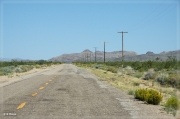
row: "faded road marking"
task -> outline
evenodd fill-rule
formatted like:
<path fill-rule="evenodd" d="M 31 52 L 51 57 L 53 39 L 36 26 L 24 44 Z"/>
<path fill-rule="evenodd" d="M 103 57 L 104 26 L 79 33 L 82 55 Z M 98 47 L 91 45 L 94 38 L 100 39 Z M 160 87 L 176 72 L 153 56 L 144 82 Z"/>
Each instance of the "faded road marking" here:
<path fill-rule="evenodd" d="M 52 80 L 49 80 L 50 83 Z"/>
<path fill-rule="evenodd" d="M 37 95 L 36 91 L 35 93 L 32 94 L 33 97 Z"/>
<path fill-rule="evenodd" d="M 45 84 L 48 85 L 48 83 Z"/>
<path fill-rule="evenodd" d="M 40 87 L 39 90 L 45 89 L 44 88 L 44 87 Z"/>
<path fill-rule="evenodd" d="M 17 108 L 18 109 L 20 109 L 24 107 L 26 103 L 27 102 L 24 102 L 20 104 Z"/>

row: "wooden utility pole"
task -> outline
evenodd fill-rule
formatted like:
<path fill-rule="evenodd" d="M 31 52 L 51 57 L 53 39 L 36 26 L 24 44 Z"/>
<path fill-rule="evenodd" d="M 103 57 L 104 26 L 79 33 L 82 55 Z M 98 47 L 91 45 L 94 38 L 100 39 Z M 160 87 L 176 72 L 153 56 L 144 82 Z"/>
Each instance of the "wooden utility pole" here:
<path fill-rule="evenodd" d="M 108 42 L 104 42 L 104 64 L 105 62 L 105 43 L 109 43 Z"/>
<path fill-rule="evenodd" d="M 129 32 L 125 32 L 121 31 L 123 32 L 119 32 L 117 33 L 122 33 L 122 69 L 123 67 L 123 59 L 124 61 L 123 56 L 124 58 L 123 53 L 123 33 L 127 33 Z"/>
<path fill-rule="evenodd" d="M 95 63 L 96 61 L 96 48 L 98 47 L 94 47 L 95 49 Z"/>

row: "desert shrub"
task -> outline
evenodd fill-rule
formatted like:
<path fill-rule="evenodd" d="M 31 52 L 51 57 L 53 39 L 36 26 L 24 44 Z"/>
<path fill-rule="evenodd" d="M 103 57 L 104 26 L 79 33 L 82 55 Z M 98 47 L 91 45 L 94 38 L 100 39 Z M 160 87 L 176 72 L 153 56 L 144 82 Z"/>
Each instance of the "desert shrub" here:
<path fill-rule="evenodd" d="M 151 89 L 150 88 L 147 92 L 146 101 L 148 104 L 152 104 L 157 105 L 162 101 L 162 97 L 161 93 L 158 92 L 158 91 Z"/>
<path fill-rule="evenodd" d="M 154 76 L 154 72 L 152 71 L 148 71 L 144 76 L 144 80 L 147 80 L 155 78 Z"/>
<path fill-rule="evenodd" d="M 32 65 L 27 65 L 28 72 L 29 71 L 31 70 L 35 67 Z"/>
<path fill-rule="evenodd" d="M 46 66 L 48 65 L 45 64 L 41 65 L 41 67 L 48 67 Z"/>
<path fill-rule="evenodd" d="M 10 73 L 14 73 L 13 72 L 14 67 L 13 66 L 10 66 L 6 67 L 2 67 L 1 70 L 2 73 L 0 74 L 7 75 Z"/>
<path fill-rule="evenodd" d="M 22 71 L 20 67 L 16 67 L 14 71 L 17 73 L 21 73 Z"/>
<path fill-rule="evenodd" d="M 180 103 L 177 97 L 173 96 L 169 98 L 168 99 L 165 104 L 165 108 L 169 108 L 170 110 L 170 108 L 176 110 L 178 110 L 180 107 Z"/>
<path fill-rule="evenodd" d="M 162 73 L 158 74 L 158 76 L 156 78 L 157 82 L 158 82 L 162 85 L 163 85 L 167 84 L 167 80 L 169 76 L 170 75 L 163 73 Z"/>
<path fill-rule="evenodd" d="M 90 67 L 92 67 L 98 69 L 102 69 L 103 67 L 103 65 L 99 64 L 95 64 Z"/>
<path fill-rule="evenodd" d="M 28 68 L 24 65 L 23 65 L 20 67 L 22 72 L 27 72 L 28 70 Z"/>
<path fill-rule="evenodd" d="M 172 112 L 175 117 L 177 111 L 180 107 L 180 103 L 177 97 L 173 96 L 169 98 L 168 99 L 166 102 L 164 106 L 165 106 L 165 110 L 167 113 Z"/>
<path fill-rule="evenodd" d="M 51 66 L 52 65 L 51 61 L 50 63 L 47 63 L 47 66 Z"/>
<path fill-rule="evenodd" d="M 168 80 L 167 78 L 167 83 L 171 86 L 175 87 L 179 87 L 180 85 L 180 74 L 176 74 L 178 73 L 174 74 L 170 74 Z"/>
<path fill-rule="evenodd" d="M 139 89 L 135 91 L 135 98 L 141 100 L 141 101 L 145 101 L 146 93 L 147 95 L 147 89 Z"/>
<path fill-rule="evenodd" d="M 139 86 L 141 84 L 137 82 L 134 82 L 133 85 L 135 86 Z"/>
<path fill-rule="evenodd" d="M 40 68 L 40 65 L 36 64 L 35 66 L 36 68 Z"/>
<path fill-rule="evenodd" d="M 42 65 L 46 63 L 46 61 L 44 60 L 40 60 L 36 62 L 38 63 L 36 64 Z"/>
<path fill-rule="evenodd" d="M 135 93 L 135 91 L 133 90 L 129 90 L 128 93 L 130 95 L 134 95 Z"/>
<path fill-rule="evenodd" d="M 112 72 L 113 73 L 117 73 L 118 69 L 113 67 L 111 67 L 109 66 L 107 70 L 108 71 Z"/>
<path fill-rule="evenodd" d="M 157 105 L 162 101 L 162 97 L 161 93 L 158 92 L 158 91 L 151 89 L 139 89 L 135 91 L 135 95 L 134 95 L 136 99 L 138 99 L 142 101 L 146 101 L 148 104 L 152 104 Z"/>

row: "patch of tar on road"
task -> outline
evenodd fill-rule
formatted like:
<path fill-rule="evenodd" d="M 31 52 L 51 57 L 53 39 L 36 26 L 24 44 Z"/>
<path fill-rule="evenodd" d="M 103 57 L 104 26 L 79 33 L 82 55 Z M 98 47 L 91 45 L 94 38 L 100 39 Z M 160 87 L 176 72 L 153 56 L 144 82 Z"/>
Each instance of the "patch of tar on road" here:
<path fill-rule="evenodd" d="M 53 102 L 57 100 L 53 99 L 45 99 L 47 98 L 39 100 L 40 101 L 52 102 L 53 100 Z"/>
<path fill-rule="evenodd" d="M 65 88 L 58 88 L 57 91 L 60 91 L 69 92 L 69 90 Z"/>

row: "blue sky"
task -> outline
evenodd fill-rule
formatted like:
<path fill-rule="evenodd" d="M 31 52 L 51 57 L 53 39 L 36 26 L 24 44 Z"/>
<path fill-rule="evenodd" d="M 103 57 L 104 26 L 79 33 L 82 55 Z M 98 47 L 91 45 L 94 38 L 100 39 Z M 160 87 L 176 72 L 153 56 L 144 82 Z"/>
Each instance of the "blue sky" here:
<path fill-rule="evenodd" d="M 0 0 L 0 18 L 1 22 L 0 37 L 0 58 L 16 58 L 36 60 L 42 59 L 46 60 L 59 55 L 73 53 L 79 53 L 86 49 L 88 49 L 94 52 L 94 47 L 97 46 L 99 51 L 103 51 L 103 41 L 109 42 L 106 45 L 106 52 L 119 51 L 122 49 L 121 45 L 122 35 L 116 32 L 127 31 L 128 33 L 124 34 L 124 50 L 129 51 L 133 51 L 139 54 L 144 54 L 148 51 L 151 51 L 155 53 L 159 53 L 163 51 L 171 51 L 180 49 L 180 23 L 179 25 L 180 17 L 180 2 L 177 0 L 70 0 L 72 1 L 64 0 L 23 0 L 25 1 L 17 0 Z"/>

